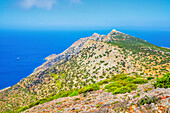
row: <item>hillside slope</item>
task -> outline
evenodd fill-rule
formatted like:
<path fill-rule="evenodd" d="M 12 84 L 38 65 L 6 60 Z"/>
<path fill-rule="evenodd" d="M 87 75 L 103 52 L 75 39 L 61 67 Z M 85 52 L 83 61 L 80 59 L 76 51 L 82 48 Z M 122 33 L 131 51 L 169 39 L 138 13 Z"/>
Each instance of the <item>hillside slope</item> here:
<path fill-rule="evenodd" d="M 111 77 L 118 74 L 127 74 L 130 76 L 139 75 L 144 77 L 153 76 L 151 77 L 161 76 L 166 73 L 170 71 L 170 54 L 168 49 L 161 48 L 157 46 L 151 44 L 141 39 L 113 30 L 107 36 L 101 35 L 95 33 L 92 37 L 82 38 L 77 41 L 66 50 L 62 53 L 58 55 L 53 55 L 46 58 L 47 60 L 44 64 L 35 69 L 34 73 L 27 77 L 23 79 L 15 85 L 8 89 L 0 92 L 0 112 L 5 111 L 14 111 L 21 107 L 26 106 L 40 99 L 45 98 L 63 91 L 82 88 L 87 85 L 89 85 Z"/>
<path fill-rule="evenodd" d="M 36 106 L 24 111 L 24 113 L 46 112 L 53 112 L 72 113 L 78 112 L 87 113 L 91 112 L 94 113 L 118 113 L 122 112 L 131 113 L 143 113 L 141 112 L 150 113 L 160 113 L 160 111 L 164 113 L 168 113 L 170 110 L 170 105 L 168 101 L 169 101 L 170 89 L 160 89 L 162 88 L 152 90 L 147 92 L 145 90 L 152 87 L 149 87 L 152 85 L 148 84 L 144 84 L 146 85 L 141 85 L 137 88 L 141 90 L 139 90 L 129 93 L 114 95 L 110 92 L 106 92 L 102 90 L 101 89 L 97 91 L 87 92 L 87 93 L 72 97 L 65 97 L 53 100 L 54 101 L 47 102 L 43 104 L 39 105 Z M 139 103 L 142 98 L 147 98 L 145 97 L 149 97 L 149 99 L 160 98 L 165 98 L 161 100 L 157 100 L 160 102 L 158 103 L 154 103 L 139 107 L 138 106 Z M 140 92 L 140 96 L 139 94 L 138 92 Z"/>

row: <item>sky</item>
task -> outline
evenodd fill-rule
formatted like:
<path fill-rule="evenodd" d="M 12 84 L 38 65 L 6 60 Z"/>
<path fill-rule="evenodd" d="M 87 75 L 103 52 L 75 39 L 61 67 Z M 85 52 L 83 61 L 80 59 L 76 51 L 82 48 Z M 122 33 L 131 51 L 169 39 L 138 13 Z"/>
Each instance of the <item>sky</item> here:
<path fill-rule="evenodd" d="M 161 29 L 170 30 L 170 0 L 0 0 L 0 29 L 83 29 L 88 28 L 86 29 L 101 28 L 115 28 L 119 27 L 130 28 L 148 28 Z"/>

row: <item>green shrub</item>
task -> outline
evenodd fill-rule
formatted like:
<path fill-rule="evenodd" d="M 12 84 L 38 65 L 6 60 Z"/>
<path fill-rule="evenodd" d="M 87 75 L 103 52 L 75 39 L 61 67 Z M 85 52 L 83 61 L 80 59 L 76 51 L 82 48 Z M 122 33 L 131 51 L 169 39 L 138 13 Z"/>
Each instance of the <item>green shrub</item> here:
<path fill-rule="evenodd" d="M 117 88 L 114 92 L 113 90 L 113 94 L 120 94 L 128 92 L 129 94 L 131 91 L 132 90 L 128 87 L 120 87 L 122 88 Z"/>
<path fill-rule="evenodd" d="M 119 80 L 117 81 L 116 82 L 116 83 L 121 85 L 125 86 L 130 83 L 124 80 Z"/>
<path fill-rule="evenodd" d="M 138 92 L 137 95 L 133 96 L 135 97 L 133 98 L 140 97 L 140 94 Z"/>
<path fill-rule="evenodd" d="M 115 81 L 118 80 L 123 80 L 127 78 L 127 76 L 123 74 L 120 74 L 112 76 L 111 80 Z"/>
<path fill-rule="evenodd" d="M 133 81 L 135 79 L 131 77 L 129 77 L 124 80 L 129 81 Z"/>
<path fill-rule="evenodd" d="M 118 77 L 117 80 L 123 80 L 129 77 L 125 76 L 127 75 L 122 75 Z"/>
<path fill-rule="evenodd" d="M 59 98 L 59 94 L 57 94 L 53 96 L 53 99 L 58 99 Z"/>
<path fill-rule="evenodd" d="M 130 83 L 126 85 L 128 87 L 132 89 L 130 90 L 136 90 L 138 86 L 138 85 L 131 83 Z"/>
<path fill-rule="evenodd" d="M 54 99 L 52 98 L 54 97 L 47 97 L 49 98 L 44 98 L 36 101 L 28 105 L 29 109 L 30 108 L 34 106 L 42 104 L 46 102 L 48 102 Z"/>
<path fill-rule="evenodd" d="M 50 76 L 54 78 L 56 81 L 58 79 L 59 75 L 60 74 L 51 73 Z"/>
<path fill-rule="evenodd" d="M 105 86 L 105 89 L 109 89 L 111 87 L 109 83 L 108 85 Z M 111 82 L 111 84 L 112 84 L 112 83 Z"/>
<path fill-rule="evenodd" d="M 143 78 L 141 75 L 136 74 L 134 75 L 138 78 Z"/>
<path fill-rule="evenodd" d="M 100 63 L 104 63 L 106 61 L 100 61 Z"/>
<path fill-rule="evenodd" d="M 107 63 L 103 64 L 106 66 L 109 64 Z"/>
<path fill-rule="evenodd" d="M 138 106 L 146 104 L 147 104 L 155 103 L 159 100 L 154 96 L 150 98 L 149 97 L 145 95 L 145 97 L 141 98 L 137 103 Z"/>
<path fill-rule="evenodd" d="M 111 87 L 118 87 L 119 88 L 123 86 L 117 82 L 113 82 L 115 83 L 111 83 L 105 86 L 105 89 L 109 89 Z"/>
<path fill-rule="evenodd" d="M 116 101 L 112 103 L 110 104 L 113 105 L 120 102 L 121 101 Z"/>
<path fill-rule="evenodd" d="M 44 103 L 47 102 L 51 101 L 51 99 L 43 98 L 45 99 L 42 99 L 39 103 L 39 105 Z"/>
<path fill-rule="evenodd" d="M 79 95 L 80 94 L 76 91 L 73 92 L 73 93 L 69 95 L 71 97 Z"/>
<path fill-rule="evenodd" d="M 97 109 L 98 108 L 102 106 L 99 104 L 96 105 Z"/>
<path fill-rule="evenodd" d="M 160 78 L 157 78 L 156 82 L 153 84 L 156 89 L 156 87 L 165 88 L 170 88 L 170 73 L 166 73 L 168 74 L 164 74 L 164 76 Z"/>
<path fill-rule="evenodd" d="M 95 84 L 91 84 L 93 85 L 89 85 L 82 88 L 78 90 L 78 92 L 79 94 L 87 92 L 99 90 L 100 89 L 99 85 Z"/>
<path fill-rule="evenodd" d="M 141 84 L 148 83 L 148 80 L 143 79 L 139 78 L 136 79 L 135 80 L 134 78 L 133 83 L 137 84 Z"/>
<path fill-rule="evenodd" d="M 155 78 L 150 76 L 146 78 L 148 79 L 146 80 L 150 80 Z"/>
<path fill-rule="evenodd" d="M 37 101 L 32 103 L 29 105 L 27 106 L 30 108 L 37 105 L 42 101 L 40 100 L 44 100 L 42 99 L 38 100 Z"/>
<path fill-rule="evenodd" d="M 110 80 L 106 79 L 104 80 L 103 80 L 97 83 L 98 85 L 102 85 L 110 82 L 108 81 Z"/>
<path fill-rule="evenodd" d="M 80 100 L 80 98 L 75 98 L 74 101 Z"/>
<path fill-rule="evenodd" d="M 73 91 L 63 91 L 59 92 L 59 99 L 61 97 L 65 97 L 69 96 L 72 92 Z"/>
<path fill-rule="evenodd" d="M 24 107 L 18 109 L 17 112 L 18 113 L 19 113 L 27 109 L 29 109 L 29 107 L 28 106 L 24 106 Z"/>
<path fill-rule="evenodd" d="M 116 90 L 117 88 L 118 87 L 113 87 L 115 86 L 111 87 L 106 91 L 108 92 L 112 92 Z"/>

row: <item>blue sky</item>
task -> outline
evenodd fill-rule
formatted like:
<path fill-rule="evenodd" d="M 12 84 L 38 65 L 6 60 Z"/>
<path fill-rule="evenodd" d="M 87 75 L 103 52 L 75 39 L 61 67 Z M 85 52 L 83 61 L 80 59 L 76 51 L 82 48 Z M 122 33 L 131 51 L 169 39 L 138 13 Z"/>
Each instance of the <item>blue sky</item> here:
<path fill-rule="evenodd" d="M 119 27 L 130 28 L 143 28 L 166 29 L 170 30 L 170 0 L 0 0 L 0 28 L 3 29 L 72 29 L 97 28 L 101 29 L 108 28 L 115 28 Z"/>

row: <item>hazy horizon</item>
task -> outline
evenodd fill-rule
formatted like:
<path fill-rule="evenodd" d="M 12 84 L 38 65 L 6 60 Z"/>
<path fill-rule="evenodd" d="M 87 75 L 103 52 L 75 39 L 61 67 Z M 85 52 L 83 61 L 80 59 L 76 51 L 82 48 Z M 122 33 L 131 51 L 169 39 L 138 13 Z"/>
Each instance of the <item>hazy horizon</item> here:
<path fill-rule="evenodd" d="M 0 9 L 1 14 L 0 23 L 0 29 L 11 29 L 16 30 L 14 29 L 22 30 L 20 29 L 37 30 L 41 29 L 45 30 L 74 29 L 111 29 L 115 28 L 118 29 L 122 28 L 131 29 L 138 29 L 159 30 L 166 30 L 170 31 L 170 14 L 169 16 L 170 8 L 169 6 L 170 2 L 169 0 L 152 0 L 148 1 L 144 0 L 127 0 L 129 1 L 123 0 L 118 1 L 114 0 L 104 0 L 106 1 L 100 0 L 14 0 L 1 0 Z"/>

